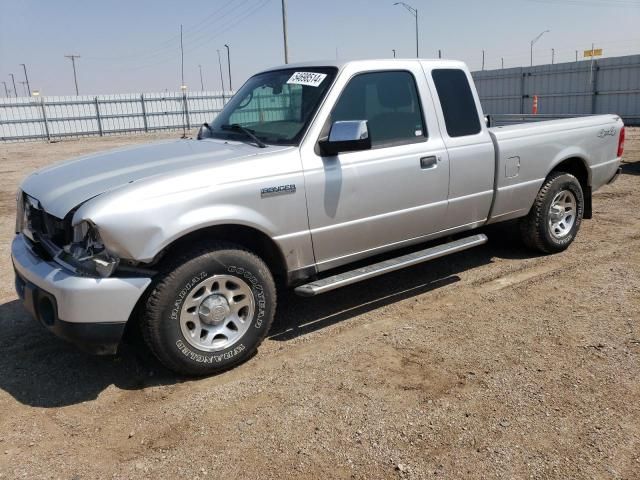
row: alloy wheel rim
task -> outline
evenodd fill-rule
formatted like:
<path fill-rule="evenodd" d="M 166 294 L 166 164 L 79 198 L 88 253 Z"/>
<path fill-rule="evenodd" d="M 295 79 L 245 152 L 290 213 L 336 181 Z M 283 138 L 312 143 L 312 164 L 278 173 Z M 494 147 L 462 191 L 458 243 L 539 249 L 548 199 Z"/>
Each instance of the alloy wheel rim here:
<path fill-rule="evenodd" d="M 548 222 L 551 235 L 556 239 L 563 239 L 570 233 L 576 221 L 577 211 L 577 203 L 575 195 L 569 190 L 562 190 L 554 196 L 554 198 L 549 209 Z"/>
<path fill-rule="evenodd" d="M 250 327 L 255 311 L 255 300 L 252 290 L 244 280 L 232 275 L 213 275 L 193 287 L 182 305 L 180 316 L 180 325 L 182 334 L 188 343 L 199 350 L 209 352 L 221 351 L 237 343 Z"/>

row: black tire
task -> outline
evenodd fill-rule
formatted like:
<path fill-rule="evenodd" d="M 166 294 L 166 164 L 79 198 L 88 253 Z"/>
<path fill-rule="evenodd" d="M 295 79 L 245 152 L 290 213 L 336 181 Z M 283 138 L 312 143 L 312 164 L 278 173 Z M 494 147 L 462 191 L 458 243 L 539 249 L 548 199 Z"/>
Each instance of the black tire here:
<path fill-rule="evenodd" d="M 548 176 L 540 190 L 528 215 L 521 220 L 520 227 L 522 239 L 527 247 L 545 253 L 555 253 L 565 250 L 574 241 L 581 224 L 584 208 L 584 198 L 581 186 L 576 177 L 570 174 L 562 172 L 553 172 Z M 560 238 L 553 234 L 549 225 L 551 204 L 561 191 L 568 191 L 573 194 L 576 204 L 576 212 L 573 224 L 569 231 Z"/>
<path fill-rule="evenodd" d="M 144 339 L 150 349 L 163 365 L 177 373 L 195 376 L 215 374 L 237 365 L 251 357 L 266 336 L 272 324 L 276 308 L 276 290 L 273 278 L 267 266 L 258 256 L 239 246 L 227 243 L 211 242 L 198 245 L 191 253 L 181 256 L 168 264 L 148 296 L 141 323 Z M 236 342 L 221 350 L 207 351 L 197 348 L 183 334 L 180 318 L 183 305 L 190 293 L 196 295 L 196 288 L 206 280 L 211 280 L 217 275 L 233 276 L 244 282 L 252 291 L 254 308 L 247 329 Z"/>

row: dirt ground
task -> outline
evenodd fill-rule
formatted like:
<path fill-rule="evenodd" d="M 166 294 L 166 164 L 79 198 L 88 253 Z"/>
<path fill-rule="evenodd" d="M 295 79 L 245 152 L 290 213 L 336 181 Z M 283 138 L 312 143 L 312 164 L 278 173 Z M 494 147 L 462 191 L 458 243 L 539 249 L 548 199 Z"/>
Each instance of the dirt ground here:
<path fill-rule="evenodd" d="M 483 478 L 640 479 L 640 129 L 629 129 L 623 176 L 594 195 L 594 220 L 585 221 L 576 242 L 564 254 L 535 256 L 522 247 L 510 225 L 485 230 L 491 241 L 485 246 L 307 300 L 281 291 L 280 310 L 270 336 L 253 359 L 230 372 L 200 380 L 177 378 L 129 346 L 117 357 L 91 357 L 55 338 L 27 316 L 14 294 L 10 247 L 14 227 L 15 193 L 20 180 L 34 169 L 75 155 L 149 140 L 149 136 L 75 140 L 53 143 L 0 144 L 0 478 L 54 479 L 143 478 L 225 479 L 282 478 Z"/>

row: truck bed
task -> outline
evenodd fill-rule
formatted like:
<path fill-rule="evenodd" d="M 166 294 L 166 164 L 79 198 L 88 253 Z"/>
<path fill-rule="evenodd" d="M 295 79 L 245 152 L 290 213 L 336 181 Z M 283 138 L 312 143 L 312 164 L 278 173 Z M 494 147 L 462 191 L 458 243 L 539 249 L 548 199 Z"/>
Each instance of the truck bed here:
<path fill-rule="evenodd" d="M 496 154 L 495 174 L 495 198 L 489 222 L 492 223 L 526 215 L 546 176 L 555 166 L 570 159 L 578 159 L 586 165 L 589 173 L 588 183 L 594 191 L 609 181 L 615 174 L 617 167 L 617 148 L 620 130 L 624 126 L 618 115 L 599 115 L 492 127 L 488 130 L 494 142 Z"/>

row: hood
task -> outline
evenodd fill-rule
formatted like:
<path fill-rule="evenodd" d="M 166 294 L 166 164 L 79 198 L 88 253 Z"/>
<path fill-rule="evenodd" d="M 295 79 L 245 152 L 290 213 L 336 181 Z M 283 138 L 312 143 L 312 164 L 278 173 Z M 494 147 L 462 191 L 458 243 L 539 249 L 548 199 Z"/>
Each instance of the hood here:
<path fill-rule="evenodd" d="M 272 152 L 291 147 L 270 146 L 264 149 L 259 149 L 252 145 L 238 142 L 208 139 L 199 141 L 195 140 L 174 140 L 129 147 L 85 156 L 48 167 L 38 171 L 26 178 L 21 187 L 24 192 L 38 200 L 44 210 L 58 218 L 64 218 L 68 212 L 82 203 L 96 196 L 134 182 L 154 176 L 181 172 L 185 169 L 201 166 L 208 168 L 217 163 L 226 163 L 245 157 Z"/>

